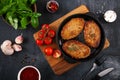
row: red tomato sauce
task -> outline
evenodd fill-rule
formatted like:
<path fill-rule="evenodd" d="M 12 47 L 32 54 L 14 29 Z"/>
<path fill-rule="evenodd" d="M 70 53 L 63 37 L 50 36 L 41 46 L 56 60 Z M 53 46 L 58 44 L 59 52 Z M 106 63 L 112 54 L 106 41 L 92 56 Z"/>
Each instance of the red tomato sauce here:
<path fill-rule="evenodd" d="M 58 10 L 59 6 L 57 2 L 55 1 L 50 1 L 48 4 L 47 9 L 48 7 L 48 11 L 52 12 L 56 12 Z"/>
<path fill-rule="evenodd" d="M 39 76 L 38 72 L 33 68 L 29 67 L 25 69 L 21 72 L 20 79 L 21 80 L 39 80 Z"/>

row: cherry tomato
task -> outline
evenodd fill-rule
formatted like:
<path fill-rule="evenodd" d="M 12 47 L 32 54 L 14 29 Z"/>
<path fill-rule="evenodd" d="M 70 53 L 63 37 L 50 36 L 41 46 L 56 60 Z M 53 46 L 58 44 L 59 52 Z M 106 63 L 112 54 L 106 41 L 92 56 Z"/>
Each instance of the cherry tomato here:
<path fill-rule="evenodd" d="M 37 38 L 36 43 L 38 46 L 43 45 L 43 40 L 39 39 L 38 40 Z"/>
<path fill-rule="evenodd" d="M 53 53 L 53 48 L 51 47 L 46 47 L 44 50 L 44 51 L 47 56 L 51 56 Z"/>
<path fill-rule="evenodd" d="M 58 49 L 57 49 L 53 51 L 53 57 L 55 58 L 59 58 L 62 54 L 60 50 Z"/>
<path fill-rule="evenodd" d="M 44 42 L 44 43 L 48 45 L 52 43 L 52 38 L 48 37 L 45 37 Z"/>
<path fill-rule="evenodd" d="M 46 31 L 47 30 L 49 29 L 49 24 L 43 24 L 42 27 L 42 29 Z"/>
<path fill-rule="evenodd" d="M 54 30 L 49 30 L 48 32 L 48 36 L 52 38 L 55 37 L 55 33 L 56 34 Z"/>
<path fill-rule="evenodd" d="M 41 29 L 38 34 L 38 35 L 40 39 L 44 38 L 45 34 L 45 31 Z"/>

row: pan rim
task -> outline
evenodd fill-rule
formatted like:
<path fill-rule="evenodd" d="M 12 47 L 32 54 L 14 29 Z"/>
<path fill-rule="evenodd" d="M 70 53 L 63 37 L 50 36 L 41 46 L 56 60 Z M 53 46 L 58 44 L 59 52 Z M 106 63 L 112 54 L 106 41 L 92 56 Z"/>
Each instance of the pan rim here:
<path fill-rule="evenodd" d="M 84 62 L 82 61 L 87 61 L 96 57 L 102 50 L 104 46 L 105 40 L 105 33 L 102 25 L 95 15 L 91 12 L 87 12 L 89 13 L 82 14 L 78 13 L 80 14 L 75 14 L 67 17 L 67 18 L 63 20 L 58 29 L 56 33 L 56 41 L 59 48 L 62 53 L 65 60 L 71 63 L 78 62 L 79 61 Z M 60 39 L 61 35 L 60 37 L 61 27 L 62 27 L 73 18 L 77 18 L 79 16 L 80 18 L 83 17 L 81 18 L 85 17 L 83 18 L 87 17 L 91 19 L 89 20 L 92 20 L 96 22 L 100 29 L 101 33 L 101 37 L 99 46 L 96 51 L 93 51 L 96 53 L 93 54 L 92 52 L 92 55 L 90 55 L 86 58 L 81 59 L 77 59 L 73 58 L 69 55 L 65 53 L 65 50 L 64 52 L 60 45 L 61 44 L 62 44 L 59 39 Z"/>

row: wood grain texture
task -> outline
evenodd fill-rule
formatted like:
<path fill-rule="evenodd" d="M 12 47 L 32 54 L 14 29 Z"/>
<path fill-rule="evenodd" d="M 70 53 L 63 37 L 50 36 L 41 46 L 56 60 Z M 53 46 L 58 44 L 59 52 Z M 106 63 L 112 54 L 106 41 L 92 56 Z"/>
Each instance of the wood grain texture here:
<path fill-rule="evenodd" d="M 77 63 L 71 64 L 65 61 L 63 57 L 62 57 L 58 59 L 53 58 L 52 56 L 48 56 L 44 55 L 48 62 L 55 74 L 60 75 L 72 68 L 79 64 L 80 63 Z M 50 24 L 49 24 L 51 28 L 55 30 L 56 32 L 58 28 L 59 27 L 61 22 L 66 18 L 71 15 L 79 13 L 84 13 L 82 14 L 89 12 L 88 8 L 84 5 L 82 5 L 77 8 L 73 10 L 67 14 L 55 21 Z M 50 45 L 47 46 L 51 46 L 55 49 L 58 49 L 58 47 L 55 41 L 55 40 L 54 38 L 54 43 Z M 44 46 L 40 46 L 40 50 L 44 53 L 43 49 L 44 50 L 46 46 L 47 45 L 42 45 Z M 38 35 L 37 35 L 39 31 L 35 33 L 34 35 L 35 41 L 38 37 Z M 109 46 L 105 47 L 106 48 Z"/>

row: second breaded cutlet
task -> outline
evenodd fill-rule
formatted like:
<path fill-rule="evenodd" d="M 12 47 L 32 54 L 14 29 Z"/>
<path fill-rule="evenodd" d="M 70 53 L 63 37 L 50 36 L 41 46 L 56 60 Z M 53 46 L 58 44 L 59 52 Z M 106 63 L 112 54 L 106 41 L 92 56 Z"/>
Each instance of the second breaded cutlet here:
<path fill-rule="evenodd" d="M 85 23 L 85 20 L 82 18 L 72 18 L 71 20 L 64 25 L 62 31 L 61 30 L 61 35 L 62 39 L 67 40 L 77 37 L 82 31 Z"/>
<path fill-rule="evenodd" d="M 85 24 L 84 31 L 84 37 L 85 41 L 90 47 L 97 48 L 99 46 L 101 37 L 101 32 L 99 27 L 93 20 L 89 20 L 91 21 L 87 21 Z"/>

